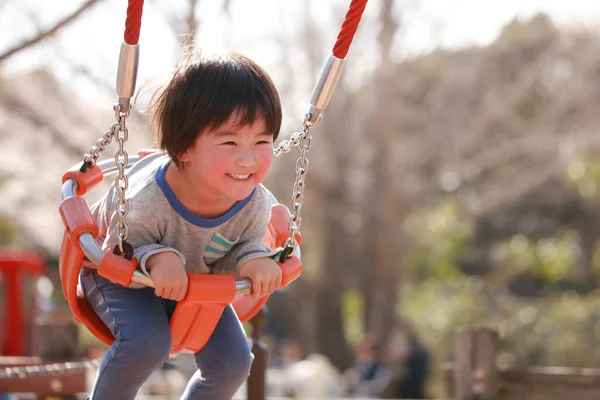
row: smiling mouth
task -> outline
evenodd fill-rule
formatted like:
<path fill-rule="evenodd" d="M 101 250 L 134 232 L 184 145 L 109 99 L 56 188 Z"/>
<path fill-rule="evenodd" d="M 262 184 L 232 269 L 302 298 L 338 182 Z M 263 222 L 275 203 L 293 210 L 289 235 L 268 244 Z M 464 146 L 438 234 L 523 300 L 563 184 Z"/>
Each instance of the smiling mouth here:
<path fill-rule="evenodd" d="M 232 174 L 228 173 L 227 175 L 233 179 L 236 180 L 242 181 L 246 180 L 251 177 L 252 173 L 244 174 Z"/>

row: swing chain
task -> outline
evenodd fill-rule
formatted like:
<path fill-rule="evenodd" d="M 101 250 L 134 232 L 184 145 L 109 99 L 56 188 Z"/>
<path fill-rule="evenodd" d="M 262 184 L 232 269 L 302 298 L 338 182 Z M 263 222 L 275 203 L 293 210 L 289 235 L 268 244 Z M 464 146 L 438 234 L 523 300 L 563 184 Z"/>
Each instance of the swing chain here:
<path fill-rule="evenodd" d="M 287 153 L 294 147 L 298 147 L 302 136 L 304 135 L 304 131 L 297 131 L 292 134 L 289 140 L 282 140 L 279 144 L 274 150 L 274 158 L 278 158 L 282 155 Z"/>
<path fill-rule="evenodd" d="M 300 215 L 302 204 L 305 185 L 305 176 L 308 169 L 309 161 L 306 154 L 310 151 L 312 140 L 311 131 L 314 126 L 314 122 L 310 122 L 311 115 L 307 113 L 303 125 L 303 130 L 295 133 L 289 142 L 283 146 L 280 144 L 277 149 L 282 149 L 279 154 L 276 153 L 275 158 L 283 152 L 288 152 L 290 147 L 295 146 L 299 147 L 301 153 L 296 163 L 296 176 L 292 198 L 292 213 L 288 225 L 290 236 L 286 241 L 284 245 L 284 253 L 287 257 L 291 257 L 295 251 L 297 246 L 296 235 L 299 232 L 301 224 L 301 219 Z M 322 116 L 320 114 L 317 120 L 318 122 Z"/>
<path fill-rule="evenodd" d="M 282 140 L 274 150 L 274 158 L 278 158 L 282 155 L 290 152 L 293 147 L 299 147 L 301 141 L 306 135 L 304 128 L 303 130 L 294 132 L 291 136 L 289 140 Z"/>
<path fill-rule="evenodd" d="M 307 113 L 303 125 L 304 129 L 300 131 L 296 131 L 291 135 L 289 140 L 282 140 L 274 150 L 274 158 L 278 158 L 282 155 L 290 152 L 293 147 L 299 147 L 302 140 L 306 135 L 306 131 L 307 123 L 310 122 L 308 118 L 312 118 L 312 114 Z M 322 118 L 322 114 L 320 114 L 316 121 L 311 124 L 312 129 Z"/>
<path fill-rule="evenodd" d="M 117 103 L 114 107 L 116 119 L 118 120 L 118 129 L 115 130 L 115 138 L 118 144 L 118 149 L 114 156 L 115 165 L 119 170 L 114 182 L 114 186 L 119 195 L 116 207 L 116 210 L 119 217 L 119 221 L 117 228 L 118 246 L 121 254 L 126 254 L 123 245 L 128 236 L 129 228 L 126 221 L 126 217 L 129 211 L 129 205 L 125 195 L 128 188 L 128 178 L 124 171 L 128 165 L 128 154 L 124 147 L 128 139 L 128 129 L 126 125 L 126 118 L 129 116 L 130 110 L 125 113 L 121 112 L 121 105 Z"/>
<path fill-rule="evenodd" d="M 35 365 L 12 367 L 8 367 L 0 369 L 0 379 L 12 379 L 19 378 L 23 379 L 31 377 L 54 375 L 63 375 L 78 371 L 82 371 L 99 367 L 99 360 L 90 360 L 92 361 L 68 362 L 60 364 Z"/>
<path fill-rule="evenodd" d="M 106 149 L 108 145 L 110 145 L 114 137 L 120 128 L 119 122 L 114 122 L 109 129 L 105 131 L 102 137 L 96 141 L 95 145 L 90 148 L 89 154 L 85 154 L 83 160 L 84 164 L 89 168 L 93 167 L 96 163 L 100 156 Z"/>
<path fill-rule="evenodd" d="M 89 154 L 84 154 L 83 164 L 80 171 L 84 172 L 88 168 L 94 167 L 101 154 L 105 151 L 114 138 L 118 144 L 118 149 L 114 156 L 115 165 L 119 171 L 115 178 L 114 185 L 119 195 L 117 206 L 117 213 L 119 217 L 119 223 L 117 226 L 118 246 L 121 255 L 126 253 L 123 245 L 128 236 L 129 228 L 126 222 L 126 217 L 129 211 L 129 205 L 125 195 L 128 188 L 128 178 L 124 171 L 128 165 L 128 154 L 124 147 L 128 139 L 128 129 L 126 125 L 126 121 L 131 111 L 121 112 L 121 104 L 115 104 L 113 108 L 115 112 L 115 116 L 116 120 L 90 150 Z"/>

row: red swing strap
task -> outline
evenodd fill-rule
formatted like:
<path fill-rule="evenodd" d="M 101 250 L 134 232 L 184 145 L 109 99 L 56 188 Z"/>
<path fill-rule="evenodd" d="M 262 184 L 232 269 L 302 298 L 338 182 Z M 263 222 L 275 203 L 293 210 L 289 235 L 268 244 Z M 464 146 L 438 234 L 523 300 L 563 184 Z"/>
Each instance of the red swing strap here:
<path fill-rule="evenodd" d="M 350 47 L 367 3 L 367 0 L 352 0 L 334 46 L 331 53 L 325 61 L 312 92 L 310 102 L 310 107 L 305 121 L 305 125 L 308 123 L 313 124 L 317 123 L 321 116 L 321 112 L 326 108 L 334 92 L 342 72 L 343 67 L 343 63 Z"/>
<path fill-rule="evenodd" d="M 340 59 L 344 59 L 348 52 L 361 19 L 367 3 L 367 0 L 353 0 L 346 15 L 332 52 L 334 56 Z"/>
<path fill-rule="evenodd" d="M 117 120 L 119 120 L 119 113 L 128 113 L 130 106 L 130 101 L 135 91 L 139 59 L 139 41 L 144 0 L 128 0 L 127 16 L 125 24 L 124 41 L 121 46 L 117 76 L 117 93 L 119 97 L 117 116 Z"/>
<path fill-rule="evenodd" d="M 347 54 L 356 32 L 368 0 L 352 0 L 332 51 L 333 56 L 341 59 L 345 58 Z M 139 41 L 144 0 L 129 0 L 128 5 L 125 31 L 124 36 L 125 43 L 132 45 L 137 45 Z"/>
<path fill-rule="evenodd" d="M 137 45 L 139 40 L 141 26 L 141 22 L 144 0 L 129 0 L 128 5 L 126 23 L 125 31 L 124 36 L 124 42 L 130 45 Z"/>

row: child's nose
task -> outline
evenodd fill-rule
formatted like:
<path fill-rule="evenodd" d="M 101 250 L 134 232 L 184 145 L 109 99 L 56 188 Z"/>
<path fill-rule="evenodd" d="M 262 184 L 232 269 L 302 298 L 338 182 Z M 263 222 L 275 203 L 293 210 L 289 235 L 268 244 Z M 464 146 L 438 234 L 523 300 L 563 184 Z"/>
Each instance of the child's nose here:
<path fill-rule="evenodd" d="M 240 152 L 237 158 L 236 162 L 239 166 L 246 167 L 250 167 L 254 166 L 256 162 L 254 153 L 251 151 L 240 151 Z"/>

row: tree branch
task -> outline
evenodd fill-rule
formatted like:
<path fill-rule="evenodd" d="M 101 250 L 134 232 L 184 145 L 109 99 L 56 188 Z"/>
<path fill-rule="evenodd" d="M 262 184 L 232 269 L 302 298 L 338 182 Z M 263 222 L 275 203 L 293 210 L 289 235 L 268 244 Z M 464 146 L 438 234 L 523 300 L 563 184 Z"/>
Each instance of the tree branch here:
<path fill-rule="evenodd" d="M 99 1 L 100 0 L 88 0 L 71 14 L 66 16 L 55 24 L 54 26 L 44 31 L 39 32 L 36 36 L 18 44 L 0 55 L 0 63 L 19 52 L 28 48 L 53 35 L 59 30 L 75 20 L 86 10 Z"/>
<path fill-rule="evenodd" d="M 0 104 L 12 113 L 20 116 L 34 125 L 39 128 L 47 128 L 49 134 L 54 142 L 56 143 L 71 156 L 76 156 L 78 157 L 87 152 L 87 149 L 78 146 L 74 144 L 66 137 L 62 134 L 60 130 L 49 124 L 50 123 L 32 107 L 24 102 L 18 97 L 10 93 L 4 92 L 0 92 Z"/>

